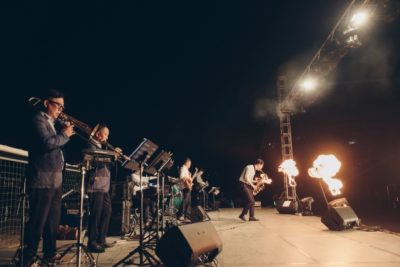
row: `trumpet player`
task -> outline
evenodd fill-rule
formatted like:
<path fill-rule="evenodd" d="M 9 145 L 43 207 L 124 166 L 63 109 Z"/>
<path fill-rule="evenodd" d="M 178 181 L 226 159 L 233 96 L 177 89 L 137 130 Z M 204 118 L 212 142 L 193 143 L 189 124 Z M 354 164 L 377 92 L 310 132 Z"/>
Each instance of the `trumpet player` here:
<path fill-rule="evenodd" d="M 62 174 L 65 164 L 62 146 L 66 145 L 74 133 L 72 125 L 64 125 L 62 129 L 58 130 L 55 126 L 55 122 L 64 109 L 64 98 L 63 93 L 57 90 L 49 90 L 46 94 L 40 108 L 31 121 L 32 140 L 29 145 L 29 160 L 27 172 L 27 185 L 29 197 L 29 219 L 25 236 L 25 242 L 26 248 L 24 258 L 24 266 L 31 266 L 36 255 L 40 238 L 43 237 L 43 243 L 44 261 L 50 264 L 57 260 L 56 247 L 56 238 L 60 217 L 61 210 L 62 182 Z"/>
<path fill-rule="evenodd" d="M 246 166 L 243 171 L 239 179 L 241 189 L 243 193 L 244 197 L 244 204 L 243 209 L 239 217 L 241 220 L 246 221 L 245 217 L 249 211 L 249 221 L 257 221 L 260 219 L 255 218 L 255 211 L 254 207 L 255 203 L 253 192 L 256 188 L 254 183 L 254 179 L 256 172 L 262 170 L 264 163 L 263 159 L 257 159 L 254 163 Z"/>

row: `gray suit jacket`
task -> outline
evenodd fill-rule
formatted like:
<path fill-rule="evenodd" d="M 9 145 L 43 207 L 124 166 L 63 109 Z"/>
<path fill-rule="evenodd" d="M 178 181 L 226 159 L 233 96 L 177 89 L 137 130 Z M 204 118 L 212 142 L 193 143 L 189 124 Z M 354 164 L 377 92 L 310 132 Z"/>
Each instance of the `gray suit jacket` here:
<path fill-rule="evenodd" d="M 59 188 L 62 183 L 62 173 L 64 165 L 64 161 L 62 147 L 64 145 L 69 141 L 69 138 L 62 133 L 54 132 L 54 130 L 48 121 L 46 116 L 41 112 L 39 112 L 33 116 L 31 128 L 32 130 L 31 136 L 32 140 L 29 147 L 29 161 L 27 173 L 28 185 L 32 188 Z"/>
<path fill-rule="evenodd" d="M 87 191 L 90 192 L 109 192 L 110 186 L 111 175 L 110 170 L 110 164 L 108 163 L 103 163 L 99 162 L 97 163 L 93 163 L 92 165 L 92 169 L 88 171 L 88 175 L 87 176 L 88 182 Z M 89 141 L 88 148 L 91 149 L 103 149 L 98 147 L 94 144 L 90 142 Z"/>

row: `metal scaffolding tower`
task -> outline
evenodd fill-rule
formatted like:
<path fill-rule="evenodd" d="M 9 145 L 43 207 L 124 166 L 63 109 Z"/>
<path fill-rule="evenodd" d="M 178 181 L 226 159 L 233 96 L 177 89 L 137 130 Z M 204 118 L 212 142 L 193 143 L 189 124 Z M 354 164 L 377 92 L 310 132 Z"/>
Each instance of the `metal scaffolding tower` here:
<path fill-rule="evenodd" d="M 287 76 L 283 75 L 279 75 L 278 78 L 277 83 L 279 102 L 279 109 L 280 127 L 280 131 L 282 154 L 282 161 L 289 159 L 293 159 L 293 147 L 292 143 L 291 122 L 291 113 L 289 109 L 283 104 L 283 100 L 286 99 L 288 91 L 288 85 Z M 296 185 L 289 184 L 289 179 L 288 175 L 284 172 L 284 190 L 281 197 L 287 200 L 297 201 Z"/>

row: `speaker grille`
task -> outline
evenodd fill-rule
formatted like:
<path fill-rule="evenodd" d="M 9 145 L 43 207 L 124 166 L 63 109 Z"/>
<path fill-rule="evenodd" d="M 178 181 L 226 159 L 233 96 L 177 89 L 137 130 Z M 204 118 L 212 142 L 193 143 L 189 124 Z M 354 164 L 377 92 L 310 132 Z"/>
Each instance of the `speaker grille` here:
<path fill-rule="evenodd" d="M 342 207 L 333 207 L 327 210 L 325 214 L 321 217 L 321 222 L 329 228 L 327 229 L 338 231 L 352 228 L 360 223 L 360 220 L 350 206 L 344 206 Z"/>
<path fill-rule="evenodd" d="M 174 227 L 165 233 L 159 241 L 156 248 L 156 254 L 167 267 L 182 267 L 191 266 L 195 264 L 198 258 L 206 256 L 210 262 L 212 260 L 222 251 L 222 242 L 218 235 L 215 228 L 210 221 Z"/>

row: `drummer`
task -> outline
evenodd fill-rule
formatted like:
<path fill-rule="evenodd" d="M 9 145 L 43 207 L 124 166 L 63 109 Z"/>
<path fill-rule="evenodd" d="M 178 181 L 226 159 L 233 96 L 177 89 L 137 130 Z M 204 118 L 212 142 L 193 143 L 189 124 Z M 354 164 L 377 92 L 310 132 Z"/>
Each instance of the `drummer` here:
<path fill-rule="evenodd" d="M 150 180 L 157 178 L 158 177 L 154 177 L 144 176 L 143 173 L 144 168 L 142 165 L 140 172 L 138 171 L 132 173 L 131 178 L 134 185 L 133 193 L 134 199 L 134 205 L 140 208 L 141 192 L 143 192 L 143 220 L 145 227 L 150 227 L 153 218 L 155 217 L 157 204 L 156 199 L 156 188 L 150 184 Z M 140 180 L 142 181 L 142 185 L 140 187 Z"/>

